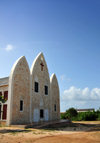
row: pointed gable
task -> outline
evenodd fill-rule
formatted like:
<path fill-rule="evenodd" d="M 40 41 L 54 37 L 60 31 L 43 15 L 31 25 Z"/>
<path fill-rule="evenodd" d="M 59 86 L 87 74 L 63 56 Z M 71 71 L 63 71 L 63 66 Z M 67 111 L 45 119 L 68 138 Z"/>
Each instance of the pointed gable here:
<path fill-rule="evenodd" d="M 21 123 L 19 124 L 24 123 L 28 123 L 30 120 L 30 114 L 29 116 L 30 112 L 30 72 L 28 64 L 25 57 L 23 56 L 19 58 L 15 63 L 12 68 L 9 80 L 9 91 L 8 102 L 9 100 L 8 113 L 7 120 L 8 124 Z M 21 111 L 20 113 L 20 103 L 23 103 L 24 108 L 22 113 Z M 22 104 L 21 105 L 22 107 Z"/>
<path fill-rule="evenodd" d="M 31 72 L 31 76 L 33 74 L 35 70 L 38 70 L 39 72 L 42 71 L 47 72 L 48 76 L 49 76 L 48 68 L 44 57 L 43 53 L 39 53 L 33 62 L 32 66 L 31 67 L 31 71 L 30 69 Z"/>
<path fill-rule="evenodd" d="M 50 89 L 51 103 L 51 108 L 52 112 L 51 110 L 52 118 L 52 120 L 56 120 L 60 119 L 60 102 L 59 91 L 59 87 L 57 79 L 55 74 L 52 74 L 50 78 Z"/>
<path fill-rule="evenodd" d="M 58 81 L 56 75 L 53 73 L 50 78 L 50 83 L 52 86 L 56 86 L 59 90 Z"/>
<path fill-rule="evenodd" d="M 43 53 L 40 53 L 36 58 L 33 63 L 30 72 L 31 70 L 31 91 L 32 91 L 31 95 L 31 99 L 32 103 L 31 106 L 31 110 L 33 119 L 31 120 L 36 121 L 34 115 L 36 114 L 34 114 L 37 109 L 37 112 L 40 112 L 42 109 L 44 114 L 45 114 L 46 110 L 48 113 L 48 119 L 50 119 L 50 104 L 51 106 L 50 101 L 50 81 L 48 69 Z M 36 118 L 39 120 L 41 120 L 40 117 Z M 46 120 L 44 115 L 44 119 L 42 120 Z"/>

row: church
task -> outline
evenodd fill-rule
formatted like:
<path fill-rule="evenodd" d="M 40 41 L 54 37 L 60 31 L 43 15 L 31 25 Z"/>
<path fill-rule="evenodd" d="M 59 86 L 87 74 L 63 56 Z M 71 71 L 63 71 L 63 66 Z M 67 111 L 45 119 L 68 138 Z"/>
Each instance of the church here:
<path fill-rule="evenodd" d="M 49 75 L 48 68 L 43 54 L 44 53 L 39 53 L 33 62 L 33 63 L 30 70 L 26 59 L 25 56 L 20 57 L 15 63 L 13 66 L 9 77 L 1 78 L 0 79 L 0 96 L 4 97 L 5 102 L 4 103 L 0 102 L 0 122 L 2 121 L 6 122 L 7 125 L 22 124 L 29 124 L 31 123 L 58 120 L 60 119 L 60 104 L 59 87 L 56 75 L 52 74 L 50 78 Z"/>

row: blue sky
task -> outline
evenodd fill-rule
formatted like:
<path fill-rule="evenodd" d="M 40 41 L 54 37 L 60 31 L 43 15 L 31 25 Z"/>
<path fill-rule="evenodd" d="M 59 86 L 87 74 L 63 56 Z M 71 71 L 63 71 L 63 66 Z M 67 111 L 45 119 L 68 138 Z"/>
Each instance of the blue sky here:
<path fill-rule="evenodd" d="M 64 111 L 70 107 L 81 108 L 96 108 L 96 109 L 100 107 L 100 1 L 98 0 L 37 0 L 0 0 L 0 68 L 0 77 L 10 76 L 9 75 L 12 67 L 17 58 L 25 54 L 30 67 L 34 59 L 39 52 L 43 52 L 48 65 L 50 76 L 52 73 L 56 73 L 59 83 L 60 88 L 61 106 L 61 111 Z"/>

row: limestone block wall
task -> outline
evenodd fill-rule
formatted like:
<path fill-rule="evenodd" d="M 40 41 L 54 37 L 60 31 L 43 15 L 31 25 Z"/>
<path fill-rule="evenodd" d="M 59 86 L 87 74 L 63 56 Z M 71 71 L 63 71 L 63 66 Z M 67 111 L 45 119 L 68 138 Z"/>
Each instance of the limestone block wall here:
<path fill-rule="evenodd" d="M 60 118 L 60 102 L 59 89 L 58 82 L 55 74 L 52 74 L 50 80 L 50 89 L 51 103 L 51 110 L 52 120 L 59 120 Z"/>
<path fill-rule="evenodd" d="M 29 68 L 29 67 L 27 62 L 24 56 L 18 59 L 13 66 L 9 79 L 8 98 L 7 118 L 7 125 L 14 124 L 25 124 L 35 122 L 43 121 L 56 120 L 60 119 L 60 108 L 59 89 L 58 82 L 55 74 L 52 75 L 50 79 L 48 69 L 44 56 L 41 52 L 36 58 L 33 63 L 30 71 Z M 23 111 L 20 111 L 20 101 L 23 101 Z M 35 82 L 39 83 L 38 84 L 38 92 L 35 92 Z M 43 110 L 44 114 L 43 118 L 40 117 L 40 110 Z M 45 86 L 49 87 L 48 88 L 48 93 L 46 96 L 45 91 Z"/>
<path fill-rule="evenodd" d="M 8 125 L 13 124 L 25 124 L 30 122 L 30 71 L 26 60 L 24 56 L 20 58 L 19 58 L 14 65 L 11 71 L 10 77 L 9 80 L 8 102 L 9 102 L 7 114 L 7 123 Z M 20 100 L 24 101 L 23 102 L 23 111 L 20 111 Z"/>
<path fill-rule="evenodd" d="M 37 121 L 41 121 L 40 116 L 40 109 L 43 109 L 45 113 L 44 114 L 44 118 L 42 119 L 43 121 L 48 120 L 52 119 L 51 118 L 51 114 L 50 110 L 51 106 L 50 89 L 50 81 L 47 65 L 44 57 L 42 53 L 40 53 L 36 58 L 33 63 L 31 69 L 31 100 L 32 104 L 31 109 L 31 120 L 33 123 L 35 119 L 34 118 L 35 114 L 34 116 L 34 111 L 36 108 L 37 112 Z M 34 91 L 34 85 L 35 81 L 39 83 L 39 91 L 38 93 Z M 45 85 L 48 86 L 48 95 L 45 95 L 44 88 Z M 41 70 L 41 62 L 43 65 L 43 70 Z"/>

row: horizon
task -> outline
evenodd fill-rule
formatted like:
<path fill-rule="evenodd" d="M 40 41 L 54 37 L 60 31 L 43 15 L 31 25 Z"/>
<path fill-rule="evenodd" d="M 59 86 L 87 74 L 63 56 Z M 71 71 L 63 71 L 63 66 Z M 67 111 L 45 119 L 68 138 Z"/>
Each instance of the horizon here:
<path fill-rule="evenodd" d="M 23 55 L 25 55 L 30 68 L 33 61 L 39 52 L 40 53 L 42 51 L 48 66 L 49 74 L 55 73 L 57 77 L 59 85 L 60 91 L 60 102 L 61 112 L 67 111 L 66 110 L 71 107 L 78 108 L 92 108 L 99 109 L 100 105 L 100 54 L 99 56 L 100 50 L 100 1 L 90 0 L 86 0 L 82 1 L 78 0 L 64 0 L 63 2 L 60 0 L 52 0 L 48 1 L 44 0 L 20 0 L 22 1 L 17 0 L 13 1 L 13 0 L 4 1 L 0 1 L 0 16 L 1 20 L 0 25 L 0 66 L 1 68 L 0 73 L 0 77 L 9 77 L 11 69 L 16 60 Z"/>

